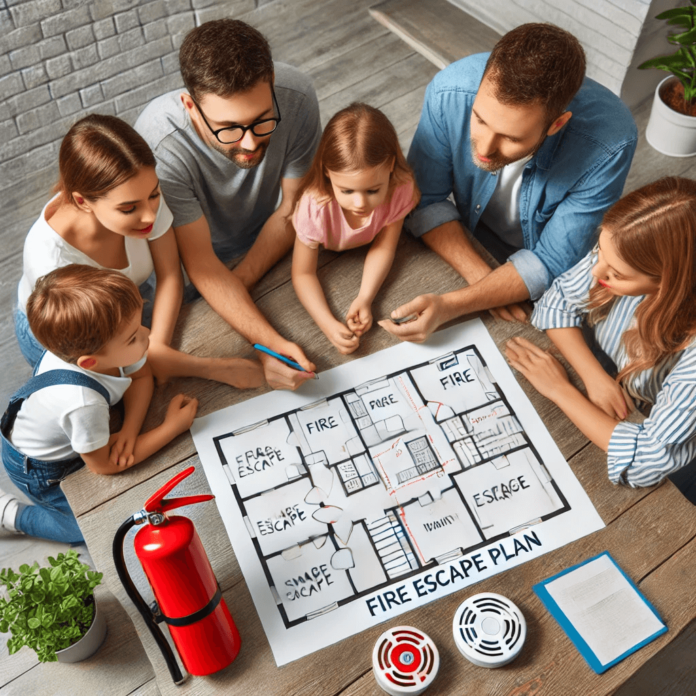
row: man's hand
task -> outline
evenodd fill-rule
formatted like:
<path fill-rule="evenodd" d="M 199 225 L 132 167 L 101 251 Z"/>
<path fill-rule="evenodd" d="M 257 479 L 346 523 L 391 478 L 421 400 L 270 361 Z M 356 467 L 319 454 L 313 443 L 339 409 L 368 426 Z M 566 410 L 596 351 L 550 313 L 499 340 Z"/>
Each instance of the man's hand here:
<path fill-rule="evenodd" d="M 134 458 L 133 454 L 138 433 L 124 427 L 121 431 L 111 434 L 109 441 L 109 462 L 115 466 L 127 468 L 133 464 Z"/>
<path fill-rule="evenodd" d="M 590 383 L 585 383 L 588 398 L 593 403 L 604 411 L 607 415 L 618 420 L 624 420 L 635 408 L 633 401 L 617 382 L 604 372 L 603 374 L 592 379 Z"/>
<path fill-rule="evenodd" d="M 346 317 L 346 323 L 348 328 L 355 336 L 360 337 L 371 328 L 373 319 L 371 308 L 371 302 L 366 302 L 359 295 L 352 303 L 349 308 Z"/>
<path fill-rule="evenodd" d="M 221 380 L 239 389 L 250 389 L 257 388 L 265 383 L 263 366 L 257 360 L 253 360 L 238 358 L 229 358 L 224 361 L 224 368 L 220 373 Z"/>
<path fill-rule="evenodd" d="M 259 353 L 259 358 L 263 367 L 265 378 L 271 388 L 276 389 L 295 390 L 308 379 L 313 379 L 316 368 L 314 364 L 308 360 L 301 348 L 295 344 L 281 339 L 267 346 L 273 351 L 289 358 L 301 365 L 306 372 L 300 371 L 289 366 L 277 359 L 264 353 Z"/>
<path fill-rule="evenodd" d="M 440 325 L 448 320 L 444 315 L 444 304 L 442 296 L 434 294 L 425 294 L 417 297 L 410 302 L 398 308 L 391 313 L 392 318 L 402 318 L 413 314 L 418 315 L 416 319 L 403 324 L 396 324 L 389 320 L 383 320 L 378 322 L 380 326 L 390 333 L 405 341 L 420 343 L 424 342 Z"/>
<path fill-rule="evenodd" d="M 525 308 L 522 304 L 511 304 L 509 305 L 490 309 L 489 312 L 494 319 L 506 321 L 515 321 L 521 323 L 527 323 L 528 314 Z"/>
<path fill-rule="evenodd" d="M 506 346 L 506 355 L 510 365 L 521 373 L 541 395 L 555 402 L 560 392 L 570 384 L 567 373 L 559 361 L 548 353 L 524 338 L 516 337 L 508 342 Z"/>

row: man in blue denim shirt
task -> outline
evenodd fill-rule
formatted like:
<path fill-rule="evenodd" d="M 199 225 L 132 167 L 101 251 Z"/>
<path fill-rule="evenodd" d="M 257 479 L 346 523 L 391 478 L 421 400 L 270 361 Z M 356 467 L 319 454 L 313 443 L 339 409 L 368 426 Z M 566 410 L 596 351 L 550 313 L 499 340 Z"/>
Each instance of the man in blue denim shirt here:
<path fill-rule="evenodd" d="M 421 117 L 408 157 L 422 194 L 420 205 L 407 222 L 408 229 L 434 250 L 465 278 L 469 286 L 443 295 L 422 295 L 392 312 L 393 319 L 416 315 L 417 319 L 398 325 L 386 320 L 381 326 L 404 340 L 422 342 L 441 324 L 461 315 L 488 309 L 499 318 L 524 321 L 527 313 L 516 303 L 538 299 L 556 277 L 580 260 L 591 247 L 595 231 L 605 211 L 620 197 L 636 146 L 637 131 L 628 108 L 608 90 L 585 76 L 585 55 L 578 41 L 569 33 L 550 24 L 526 24 L 504 35 L 490 54 L 477 54 L 460 60 L 437 74 L 428 87 Z M 475 251 L 465 232 L 466 227 L 503 264 L 495 270 Z"/>

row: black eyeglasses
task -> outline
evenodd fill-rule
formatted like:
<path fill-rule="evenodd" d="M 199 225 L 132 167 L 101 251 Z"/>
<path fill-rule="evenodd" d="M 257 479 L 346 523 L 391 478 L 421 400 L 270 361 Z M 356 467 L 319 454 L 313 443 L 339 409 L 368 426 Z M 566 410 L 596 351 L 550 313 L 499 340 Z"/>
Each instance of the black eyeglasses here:
<path fill-rule="evenodd" d="M 200 106 L 192 99 L 198 110 L 206 125 L 219 142 L 223 144 L 232 144 L 240 141 L 249 129 L 256 137 L 263 137 L 269 135 L 275 131 L 281 120 L 281 116 L 275 94 L 271 84 L 272 98 L 277 117 L 257 121 L 247 126 L 238 125 L 214 130 L 208 122 Z"/>

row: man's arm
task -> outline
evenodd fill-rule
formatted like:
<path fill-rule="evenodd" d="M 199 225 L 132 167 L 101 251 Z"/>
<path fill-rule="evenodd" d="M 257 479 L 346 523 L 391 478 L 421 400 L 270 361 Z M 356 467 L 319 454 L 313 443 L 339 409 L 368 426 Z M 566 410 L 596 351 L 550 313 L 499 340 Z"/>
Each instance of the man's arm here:
<path fill-rule="evenodd" d="M 266 380 L 275 389 L 296 389 L 305 379 L 312 378 L 315 367 L 306 357 L 300 347 L 282 338 L 257 308 L 241 280 L 224 266 L 213 250 L 208 223 L 203 215 L 197 221 L 175 229 L 179 251 L 189 278 L 215 311 L 239 333 L 252 343 L 259 343 L 281 354 L 290 356 L 308 372 L 299 372 L 268 356 L 261 356 Z"/>
<path fill-rule="evenodd" d="M 486 261 L 481 257 L 472 244 L 467 235 L 461 222 L 456 219 L 438 226 L 420 237 L 426 245 L 434 251 L 450 265 L 466 280 L 468 284 L 472 285 L 491 273 L 492 269 Z"/>
<path fill-rule="evenodd" d="M 282 258 L 292 249 L 295 238 L 295 233 L 291 226 L 287 224 L 292 212 L 295 195 L 301 179 L 295 179 L 283 178 L 281 182 L 282 200 L 280 205 L 276 210 L 267 220 L 253 245 L 241 263 L 233 269 L 233 273 L 241 282 L 248 291 Z"/>
<path fill-rule="evenodd" d="M 460 221 L 452 221 L 439 226 L 421 237 L 424 243 L 448 263 L 471 285 L 476 284 L 493 271 L 488 264 L 480 255 L 471 242 Z M 487 307 L 494 318 L 509 321 L 526 322 L 528 313 L 517 303 L 507 303 L 501 306 Z"/>
<path fill-rule="evenodd" d="M 534 250 L 522 249 L 512 255 L 507 263 L 468 287 L 442 296 L 423 295 L 391 313 L 396 318 L 418 313 L 417 321 L 397 326 L 389 322 L 379 322 L 385 329 L 404 340 L 422 342 L 443 323 L 459 316 L 484 309 L 498 308 L 528 299 L 537 300 L 549 286 L 553 279 L 577 263 L 590 248 L 593 235 L 605 212 L 620 196 L 630 165 L 635 145 L 631 141 L 610 156 L 596 170 L 587 173 L 558 206 L 544 228 Z M 469 247 L 474 255 L 478 256 L 464 233 L 457 238 L 455 223 L 452 221 L 432 230 L 435 234 L 431 236 L 432 248 L 462 274 L 481 272 L 484 267 L 478 262 L 464 260 Z M 520 308 L 510 307 L 510 311 L 518 318 L 515 310 Z M 423 239 L 431 246 L 425 234 Z M 507 282 L 510 286 L 497 286 Z"/>
<path fill-rule="evenodd" d="M 403 340 L 418 343 L 424 342 L 439 326 L 460 316 L 495 307 L 513 304 L 529 299 L 529 293 L 524 282 L 514 266 L 509 262 L 492 271 L 475 284 L 443 295 L 428 294 L 420 296 L 392 312 L 392 318 L 403 318 L 415 313 L 418 319 L 398 326 L 389 320 L 383 320 L 378 323 L 387 331 Z"/>

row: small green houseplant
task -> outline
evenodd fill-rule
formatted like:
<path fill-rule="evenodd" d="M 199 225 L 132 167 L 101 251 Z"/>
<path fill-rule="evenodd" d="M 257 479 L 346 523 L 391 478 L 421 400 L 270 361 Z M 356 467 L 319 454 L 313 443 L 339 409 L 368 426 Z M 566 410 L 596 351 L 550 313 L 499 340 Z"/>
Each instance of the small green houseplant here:
<path fill-rule="evenodd" d="M 666 20 L 667 24 L 678 28 L 675 33 L 668 36 L 667 40 L 672 44 L 679 47 L 673 55 L 659 57 L 646 61 L 640 65 L 638 69 L 648 69 L 653 68 L 669 72 L 678 79 L 669 84 L 669 89 L 663 88 L 661 96 L 667 105 L 674 110 L 693 117 L 696 113 L 696 0 L 690 0 L 691 5 L 668 10 L 655 17 L 660 20 Z"/>
<path fill-rule="evenodd" d="M 35 650 L 41 662 L 57 661 L 56 651 L 64 649 L 78 641 L 89 629 L 95 614 L 94 588 L 102 581 L 102 574 L 91 570 L 89 566 L 79 561 L 77 552 L 71 550 L 56 557 L 48 557 L 49 567 L 40 567 L 36 562 L 31 566 L 25 564 L 19 567 L 19 573 L 7 568 L 0 571 L 0 587 L 5 586 L 4 597 L 0 595 L 0 632 L 11 632 L 12 636 L 8 641 L 8 654 L 14 654 L 25 645 Z"/>
<path fill-rule="evenodd" d="M 656 88 L 650 119 L 646 131 L 646 139 L 651 146 L 663 154 L 680 157 L 688 157 L 696 154 L 696 0 L 689 0 L 689 5 L 668 10 L 657 15 L 656 19 L 665 20 L 669 26 L 677 29 L 667 37 L 667 41 L 678 48 L 674 54 L 655 58 L 644 62 L 637 68 L 642 69 L 654 68 L 668 72 L 672 75 L 664 79 Z"/>

